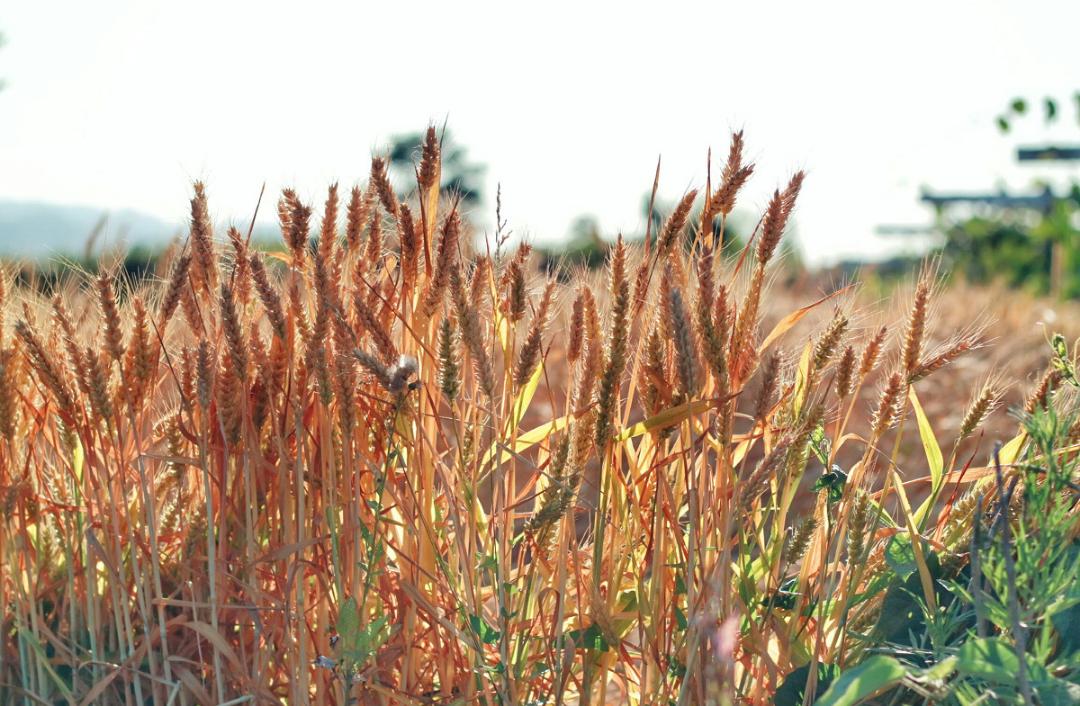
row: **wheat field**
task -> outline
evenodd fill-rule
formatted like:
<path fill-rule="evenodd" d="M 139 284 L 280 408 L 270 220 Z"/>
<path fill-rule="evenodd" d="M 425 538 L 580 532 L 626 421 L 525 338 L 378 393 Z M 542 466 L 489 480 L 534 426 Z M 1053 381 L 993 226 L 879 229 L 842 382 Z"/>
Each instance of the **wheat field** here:
<path fill-rule="evenodd" d="M 509 243 L 501 226 L 486 240 L 478 238 L 460 204 L 441 188 L 438 134 L 429 128 L 412 187 L 396 194 L 382 158 L 374 158 L 366 185 L 329 191 L 316 207 L 287 189 L 277 203 L 282 243 L 269 253 L 255 249 L 243 229 L 215 233 L 206 189 L 194 185 L 189 236 L 169 249 L 158 279 L 130 283 L 103 269 L 62 283 L 50 298 L 3 277 L 0 377 L 0 702 L 16 704 L 765 704 L 803 666 L 807 693 L 821 692 L 813 665 L 856 665 L 867 654 L 864 636 L 880 620 L 889 541 L 908 536 L 921 598 L 934 607 L 937 597 L 924 545 L 949 558 L 965 552 L 978 516 L 972 488 L 992 477 L 984 424 L 1004 399 L 1031 412 L 1047 404 L 1063 377 L 1030 325 L 1018 339 L 963 307 L 972 295 L 942 288 L 931 264 L 888 305 L 869 301 L 852 285 L 831 291 L 785 290 L 773 278 L 776 256 L 804 180 L 800 172 L 773 193 L 745 250 L 732 252 L 719 237 L 754 166 L 744 162 L 742 134 L 735 134 L 718 178 L 685 195 L 660 229 L 640 242 L 614 240 L 605 272 L 540 271 L 528 246 Z M 1016 459 L 1025 437 L 999 408 L 990 431 Z M 997 314 L 1029 322 L 1037 301 Z"/>

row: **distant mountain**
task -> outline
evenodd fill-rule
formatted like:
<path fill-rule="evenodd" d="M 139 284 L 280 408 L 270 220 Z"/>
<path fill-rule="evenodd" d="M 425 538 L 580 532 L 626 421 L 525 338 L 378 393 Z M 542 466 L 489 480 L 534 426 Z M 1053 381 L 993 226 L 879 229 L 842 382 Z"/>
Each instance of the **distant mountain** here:
<path fill-rule="evenodd" d="M 94 253 L 121 242 L 129 247 L 140 245 L 162 246 L 182 230 L 180 224 L 171 224 L 148 214 L 132 210 L 109 211 L 87 207 L 0 199 L 0 256 L 37 259 L 61 256 L 83 256 L 92 236 Z"/>

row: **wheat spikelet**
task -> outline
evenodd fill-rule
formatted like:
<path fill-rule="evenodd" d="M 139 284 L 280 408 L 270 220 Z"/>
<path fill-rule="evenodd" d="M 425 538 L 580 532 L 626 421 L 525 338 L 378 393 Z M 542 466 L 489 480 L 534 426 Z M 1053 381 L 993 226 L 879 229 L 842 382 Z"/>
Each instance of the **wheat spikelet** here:
<path fill-rule="evenodd" d="M 438 176 L 440 156 L 440 146 L 434 126 L 428 126 L 423 143 L 420 163 L 417 173 L 417 179 L 421 192 L 426 192 L 434 186 Z"/>
<path fill-rule="evenodd" d="M 382 157 L 373 157 L 371 163 L 370 182 L 374 185 L 380 201 L 385 210 L 396 219 L 398 215 L 398 200 L 390 182 L 387 170 L 388 164 Z"/>
<path fill-rule="evenodd" d="M 958 437 L 964 439 L 971 435 L 994 409 L 1000 400 L 1000 393 L 995 380 L 991 379 L 986 381 L 970 403 L 960 425 Z"/>
<path fill-rule="evenodd" d="M 184 316 L 186 322 L 190 330 L 200 332 L 204 330 L 201 310 L 195 296 L 193 287 L 189 286 L 185 286 L 181 288 L 180 303 Z"/>
<path fill-rule="evenodd" d="M 286 321 L 279 293 L 272 285 L 260 255 L 253 252 L 249 257 L 251 278 L 258 296 L 273 330 L 276 335 L 283 339 L 287 336 Z"/>
<path fill-rule="evenodd" d="M 375 356 L 368 353 L 362 349 L 358 348 L 353 350 L 353 355 L 381 386 L 388 390 L 391 388 L 391 380 L 389 367 Z"/>
<path fill-rule="evenodd" d="M 235 367 L 230 362 L 230 357 L 223 356 L 220 362 L 217 389 L 218 396 L 217 403 L 225 440 L 229 447 L 237 452 L 242 433 L 243 418 L 242 395 L 242 386 Z"/>
<path fill-rule="evenodd" d="M 0 348 L 0 434 L 10 442 L 14 436 L 15 431 L 17 410 L 16 406 L 14 381 L 15 377 L 13 368 L 16 364 L 14 348 Z"/>
<path fill-rule="evenodd" d="M 909 377 L 913 375 L 918 367 L 922 352 L 922 347 L 927 317 L 930 292 L 930 279 L 925 273 L 917 285 L 914 300 L 908 317 L 902 349 L 901 358 L 904 371 Z"/>
<path fill-rule="evenodd" d="M 695 317 L 707 365 L 716 379 L 718 389 L 723 390 L 726 385 L 726 358 L 725 343 L 726 331 L 718 330 L 713 315 L 716 297 L 714 274 L 714 261 L 712 249 L 703 249 L 698 259 L 697 271 L 698 275 L 698 287 L 695 311 Z M 726 290 L 721 286 L 720 297 L 726 297 Z"/>
<path fill-rule="evenodd" d="M 446 217 L 441 228 L 432 275 L 428 285 L 427 295 L 423 304 L 422 311 L 425 318 L 430 318 L 435 312 L 441 303 L 451 275 L 451 271 L 455 269 L 456 256 L 461 223 L 455 207 Z"/>
<path fill-rule="evenodd" d="M 974 337 L 962 337 L 947 344 L 938 352 L 919 362 L 909 376 L 909 382 L 913 383 L 922 379 L 946 366 L 957 358 L 974 349 L 978 343 Z"/>
<path fill-rule="evenodd" d="M 56 365 L 54 359 L 26 321 L 22 319 L 16 322 L 15 331 L 21 340 L 28 358 L 44 384 L 53 394 L 61 411 L 70 415 L 75 409 L 74 399 L 61 371 Z"/>
<path fill-rule="evenodd" d="M 647 413 L 651 416 L 660 412 L 670 401 L 670 389 L 665 380 L 665 349 L 658 325 L 654 323 L 646 339 L 642 354 L 642 361 L 639 365 L 639 373 L 638 386 L 641 392 L 643 405 Z"/>
<path fill-rule="evenodd" d="M 570 433 L 562 435 L 551 453 L 549 472 L 549 484 L 542 494 L 536 510 L 526 523 L 524 528 L 527 533 L 541 533 L 548 529 L 565 514 L 572 494 L 567 492 L 565 473 L 570 450 Z"/>
<path fill-rule="evenodd" d="M 333 254 L 337 236 L 338 190 L 337 182 L 328 186 L 328 192 L 324 207 L 324 212 L 320 230 L 319 253 L 323 260 L 328 263 L 333 260 Z"/>
<path fill-rule="evenodd" d="M 248 358 L 244 343 L 243 333 L 232 290 L 228 285 L 222 284 L 220 291 L 220 301 L 222 329 L 226 342 L 227 350 L 239 382 L 247 381 Z"/>
<path fill-rule="evenodd" d="M 577 362 L 582 352 L 584 333 L 584 287 L 578 293 L 572 305 L 572 309 L 566 355 L 568 361 L 572 364 Z"/>
<path fill-rule="evenodd" d="M 853 507 L 847 523 L 847 543 L 849 568 L 854 564 L 862 561 L 865 546 L 867 523 L 869 516 L 870 501 L 869 494 L 862 490 L 857 490 Z"/>
<path fill-rule="evenodd" d="M 583 313 L 583 357 L 576 376 L 573 398 L 573 411 L 579 415 L 583 414 L 591 402 L 602 363 L 603 353 L 599 317 L 595 300 L 591 290 L 587 286 L 583 286 L 580 291 Z"/>
<path fill-rule="evenodd" d="M 292 253 L 294 265 L 300 268 L 303 264 L 309 237 L 309 223 L 312 212 L 311 207 L 303 204 L 291 190 L 286 190 L 284 198 L 285 202 L 288 207 L 288 215 L 287 228 L 284 233 L 286 243 Z"/>
<path fill-rule="evenodd" d="M 141 298 L 135 297 L 132 302 L 134 313 L 134 321 L 124 362 L 123 375 L 127 404 L 133 409 L 137 408 L 149 390 L 156 373 L 158 348 L 151 343 L 147 312 Z"/>
<path fill-rule="evenodd" d="M 853 345 L 847 345 L 844 350 L 837 367 L 836 382 L 836 390 L 838 398 L 842 400 L 852 393 L 854 389 L 855 379 L 856 353 Z"/>
<path fill-rule="evenodd" d="M 659 238 L 658 251 L 661 255 L 668 253 L 673 249 L 681 234 L 687 222 L 689 214 L 697 195 L 697 190 L 691 190 L 684 196 L 663 225 Z"/>
<path fill-rule="evenodd" d="M 789 436 L 778 440 L 772 448 L 758 464 L 753 471 L 740 481 L 738 488 L 738 494 L 737 507 L 746 508 L 760 496 L 767 486 L 767 480 L 786 458 L 792 445 L 792 440 Z"/>
<path fill-rule="evenodd" d="M 547 323 L 548 311 L 555 285 L 555 280 L 549 280 L 546 286 L 538 306 L 531 322 L 530 327 L 520 351 L 514 374 L 514 385 L 519 388 L 527 382 L 536 368 L 540 354 L 543 330 Z"/>
<path fill-rule="evenodd" d="M 505 292 L 505 297 L 502 308 L 512 322 L 516 323 L 524 319 L 527 303 L 527 292 L 524 266 L 528 255 L 531 250 L 531 246 L 522 244 L 518 249 L 515 257 L 509 263 L 503 277 Z"/>
<path fill-rule="evenodd" d="M 838 347 L 848 324 L 848 317 L 838 312 L 818 340 L 813 351 L 812 366 L 815 371 L 820 371 L 826 366 Z"/>
<path fill-rule="evenodd" d="M 626 247 L 620 234 L 617 240 L 610 268 L 610 288 L 613 302 L 608 337 L 608 355 L 606 365 L 600 380 L 597 401 L 596 443 L 598 448 L 604 448 L 611 433 L 612 425 L 612 416 L 616 403 L 626 362 L 626 355 L 629 330 L 628 315 L 630 294 L 628 281 L 626 275 Z"/>
<path fill-rule="evenodd" d="M 495 392 L 495 380 L 490 360 L 481 330 L 478 313 L 471 306 L 466 297 L 459 267 L 454 265 L 449 274 L 449 283 L 455 306 L 456 314 L 461 331 L 461 337 L 473 361 L 474 373 L 479 382 L 481 390 L 490 402 L 494 400 Z"/>
<path fill-rule="evenodd" d="M 878 438 L 891 426 L 899 411 L 899 406 L 903 403 L 904 387 L 904 376 L 899 372 L 894 372 L 889 379 L 879 398 L 879 403 L 873 418 L 873 435 Z"/>
<path fill-rule="evenodd" d="M 252 423 L 256 430 L 261 428 L 269 412 L 270 402 L 270 391 L 273 387 L 273 381 L 271 364 L 268 353 L 257 323 L 253 322 L 249 325 L 248 342 L 248 349 L 255 368 L 250 394 L 252 409 Z"/>
<path fill-rule="evenodd" d="M 460 387 L 460 373 L 457 358 L 458 353 L 453 325 L 448 317 L 443 317 L 440 326 L 438 343 L 439 377 L 440 388 L 448 400 L 452 403 L 457 397 Z"/>
<path fill-rule="evenodd" d="M 796 172 L 783 192 L 776 190 L 768 205 L 766 213 L 762 220 L 761 228 L 756 255 L 759 264 L 763 265 L 770 260 L 783 235 L 788 220 L 793 210 L 804 176 L 803 172 Z"/>
<path fill-rule="evenodd" d="M 349 252 L 355 252 L 359 249 L 362 233 L 367 224 L 368 215 L 371 211 L 372 203 L 365 193 L 357 185 L 351 189 L 349 202 L 346 212 L 346 241 Z"/>
<path fill-rule="evenodd" d="M 402 289 L 407 292 L 411 291 L 417 277 L 419 257 L 422 247 L 413 220 L 411 211 L 406 203 L 402 202 L 399 207 L 398 228 L 398 235 L 400 246 L 402 277 Z"/>
<path fill-rule="evenodd" d="M 209 343 L 205 340 L 200 342 L 197 355 L 196 372 L 196 399 L 203 410 L 209 409 L 215 380 L 215 369 L 213 355 Z"/>
<path fill-rule="evenodd" d="M 398 353 L 388 331 L 384 329 L 382 324 L 367 304 L 359 292 L 353 297 L 353 306 L 357 319 L 373 341 L 380 355 L 384 361 L 390 361 L 397 357 Z"/>
<path fill-rule="evenodd" d="M 123 358 L 124 349 L 120 327 L 121 320 L 111 281 L 108 275 L 102 272 L 96 280 L 99 304 L 103 315 L 105 347 L 113 359 L 119 363 Z"/>
<path fill-rule="evenodd" d="M 676 364 L 681 390 L 685 398 L 692 398 L 698 393 L 697 359 L 692 330 L 684 305 L 681 290 L 676 288 L 671 291 L 670 308 L 673 322 L 674 344 L 676 355 Z"/>
<path fill-rule="evenodd" d="M 815 516 L 811 515 L 803 520 L 797 527 L 790 536 L 788 544 L 783 553 L 787 564 L 791 564 L 796 563 L 802 559 L 806 552 L 817 528 L 818 522 Z"/>
<path fill-rule="evenodd" d="M 859 377 L 864 377 L 872 371 L 876 366 L 881 354 L 885 339 L 888 333 L 888 326 L 882 326 L 878 331 L 867 343 L 860 358 L 859 373 Z"/>
<path fill-rule="evenodd" d="M 755 408 L 754 419 L 764 421 L 773 405 L 773 400 L 780 376 L 780 370 L 783 360 L 783 353 L 782 349 L 775 349 L 766 360 L 762 372 L 762 380 Z"/>
<path fill-rule="evenodd" d="M 188 276 L 192 259 L 190 254 L 185 253 L 176 259 L 171 272 L 165 294 L 159 306 L 158 321 L 158 328 L 163 332 L 180 303 L 183 290 L 188 285 Z"/>
<path fill-rule="evenodd" d="M 213 230 L 208 211 L 207 199 L 203 183 L 197 181 L 194 185 L 194 196 L 190 201 L 191 211 L 190 238 L 193 257 L 192 277 L 197 287 L 208 293 L 217 286 L 218 275 L 216 259 L 213 243 Z"/>
<path fill-rule="evenodd" d="M 76 334 L 68 312 L 61 295 L 57 293 L 52 300 L 54 320 L 62 333 L 62 337 L 71 367 L 75 374 L 76 383 L 83 394 L 88 394 L 89 390 L 87 379 L 86 363 L 78 346 Z"/>
<path fill-rule="evenodd" d="M 490 282 L 492 267 L 491 257 L 484 255 L 476 258 L 469 277 L 469 301 L 474 310 L 479 311 L 483 310 L 491 295 Z"/>
<path fill-rule="evenodd" d="M 725 216 L 729 215 L 735 206 L 736 198 L 738 193 L 754 171 L 754 164 L 742 165 L 743 139 L 742 131 L 733 133 L 728 158 L 722 173 L 720 186 L 710 199 L 707 211 L 710 215 L 719 213 Z"/>
<path fill-rule="evenodd" d="M 1050 367 L 1043 375 L 1036 386 L 1026 399 L 1023 408 L 1024 413 L 1031 415 L 1038 409 L 1045 409 L 1049 404 L 1050 399 L 1061 379 L 1061 372 L 1056 368 Z"/>
<path fill-rule="evenodd" d="M 83 359 L 86 361 L 87 375 L 88 397 L 90 401 L 91 410 L 96 417 L 111 422 L 113 410 L 109 389 L 109 375 L 108 368 L 101 356 L 93 351 L 90 347 L 85 347 Z"/>

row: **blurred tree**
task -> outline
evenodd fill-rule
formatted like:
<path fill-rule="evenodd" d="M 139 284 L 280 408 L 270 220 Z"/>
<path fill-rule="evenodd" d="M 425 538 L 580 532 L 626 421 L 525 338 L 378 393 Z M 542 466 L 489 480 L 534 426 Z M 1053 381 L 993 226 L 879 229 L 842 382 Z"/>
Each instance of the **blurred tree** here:
<path fill-rule="evenodd" d="M 939 252 L 952 269 L 977 282 L 997 280 L 1014 287 L 1023 287 L 1041 294 L 1049 293 L 1072 298 L 1080 297 L 1080 186 L 1073 176 L 1065 188 L 1052 196 L 1049 183 L 1036 182 L 1036 186 L 1047 194 L 1048 203 L 1035 207 L 1017 205 L 1023 198 L 989 195 L 967 199 L 976 208 L 967 210 L 958 218 L 951 206 L 938 206 L 936 214 L 937 228 L 944 237 Z M 1000 131 L 1007 135 L 1025 115 L 1038 120 L 1030 100 L 1017 96 L 995 120 Z M 1019 150 L 1020 159 L 1026 161 L 1035 158 L 1058 162 L 1074 147 L 1039 147 Z M 1048 95 L 1041 100 L 1041 118 L 1047 129 L 1061 119 L 1060 101 Z M 1080 91 L 1072 96 L 1077 120 L 1080 125 Z M 1026 157 L 1028 151 L 1036 157 Z"/>
<path fill-rule="evenodd" d="M 449 131 L 444 129 L 441 134 L 441 161 L 442 191 L 459 195 L 465 204 L 475 206 L 483 202 L 483 180 L 486 170 L 485 165 L 471 161 L 467 153 L 467 149 L 456 142 Z M 399 135 L 392 137 L 389 156 L 390 166 L 400 183 L 407 184 L 415 183 L 414 165 L 419 161 L 425 133 L 417 132 Z"/>

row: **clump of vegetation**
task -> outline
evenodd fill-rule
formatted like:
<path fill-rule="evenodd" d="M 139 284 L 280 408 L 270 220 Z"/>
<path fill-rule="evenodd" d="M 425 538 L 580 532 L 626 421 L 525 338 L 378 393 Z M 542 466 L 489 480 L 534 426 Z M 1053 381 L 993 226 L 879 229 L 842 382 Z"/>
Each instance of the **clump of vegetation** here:
<path fill-rule="evenodd" d="M 641 246 L 615 241 L 602 283 L 582 273 L 566 281 L 538 270 L 526 244 L 509 251 L 502 224 L 487 247 L 475 249 L 457 201 L 440 187 L 438 135 L 429 129 L 419 150 L 415 190 L 404 200 L 391 188 L 385 159 L 375 158 L 366 187 L 328 191 L 315 235 L 314 208 L 286 189 L 277 205 L 284 248 L 262 254 L 235 228 L 216 238 L 205 191 L 196 184 L 189 238 L 168 255 L 164 281 L 123 287 L 107 272 L 50 300 L 4 285 L 0 347 L 0 701 L 101 703 L 556 704 L 854 703 L 874 695 L 971 703 L 987 682 L 1005 698 L 1048 700 L 1077 681 L 1074 589 L 1064 584 L 1076 556 L 1074 425 L 1054 422 L 1055 391 L 1077 383 L 1063 340 L 1028 404 L 1028 425 L 982 468 L 960 453 L 999 401 L 1002 386 L 992 379 L 975 392 L 956 429 L 934 428 L 921 406 L 943 369 L 982 343 L 977 328 L 932 345 L 934 270 L 920 276 L 903 325 L 860 330 L 847 290 L 807 302 L 762 331 L 774 261 L 803 183 L 801 172 L 773 194 L 757 229 L 734 258 L 721 257 L 716 239 L 749 173 L 738 135 L 716 186 L 689 193 Z M 902 445 L 914 438 L 926 453 L 918 468 L 897 465 Z M 870 409 L 860 393 L 881 380 Z"/>

